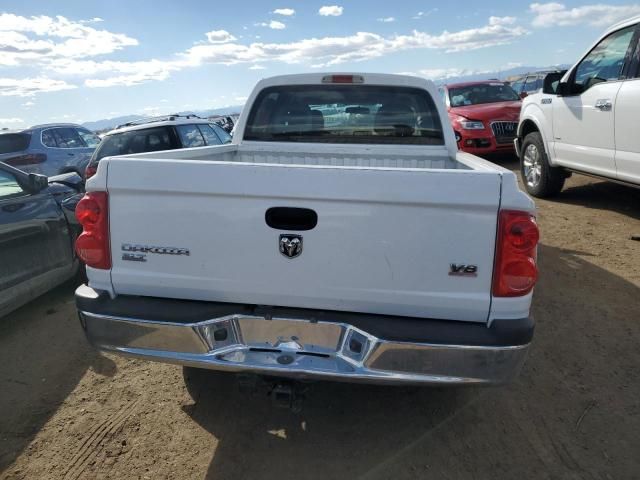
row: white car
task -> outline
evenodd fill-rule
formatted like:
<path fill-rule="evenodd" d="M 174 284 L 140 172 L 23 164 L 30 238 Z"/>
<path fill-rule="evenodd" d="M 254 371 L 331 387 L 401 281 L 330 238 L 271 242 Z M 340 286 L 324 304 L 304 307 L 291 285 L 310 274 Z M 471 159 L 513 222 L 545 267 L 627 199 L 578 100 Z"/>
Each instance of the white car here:
<path fill-rule="evenodd" d="M 447 113 L 432 81 L 406 76 L 370 74 L 315 74 L 276 77 L 260 81 L 250 96 L 230 145 L 145 153 L 103 158 L 75 213 L 85 229 L 75 247 L 87 265 L 88 285 L 77 289 L 76 302 L 88 339 L 100 349 L 193 367 L 285 377 L 383 383 L 504 383 L 518 374 L 532 337 L 534 324 L 529 314 L 533 288 L 537 278 L 536 253 L 538 234 L 532 199 L 518 189 L 516 176 L 508 170 L 457 149 Z"/>
<path fill-rule="evenodd" d="M 528 192 L 537 197 L 547 197 L 560 192 L 567 177 L 573 172 L 592 175 L 640 187 L 640 137 L 638 129 L 638 117 L 640 113 L 640 17 L 635 17 L 610 27 L 573 67 L 568 70 L 555 86 L 552 74 L 546 78 L 544 92 L 528 96 L 523 102 L 516 141 L 516 150 L 519 154 L 523 181 Z"/>

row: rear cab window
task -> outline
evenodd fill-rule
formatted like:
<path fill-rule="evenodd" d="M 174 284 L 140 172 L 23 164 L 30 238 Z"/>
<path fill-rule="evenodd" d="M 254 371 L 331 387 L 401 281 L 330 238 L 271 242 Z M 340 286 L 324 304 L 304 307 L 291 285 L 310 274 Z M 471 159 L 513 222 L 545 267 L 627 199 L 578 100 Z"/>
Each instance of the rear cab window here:
<path fill-rule="evenodd" d="M 168 150 L 178 148 L 169 127 L 155 127 L 153 128 L 134 130 L 108 135 L 104 138 L 95 152 L 93 161 L 99 160 L 104 157 L 164 150 Z"/>
<path fill-rule="evenodd" d="M 286 85 L 266 88 L 257 97 L 249 114 L 243 140 L 259 141 L 370 144 L 395 144 L 444 145 L 444 138 L 440 118 L 433 99 L 427 91 L 417 88 L 389 86 L 361 85 Z"/>
<path fill-rule="evenodd" d="M 6 133 L 4 134 L 0 134 L 0 154 L 19 152 L 28 149 L 31 137 L 31 133 Z"/>

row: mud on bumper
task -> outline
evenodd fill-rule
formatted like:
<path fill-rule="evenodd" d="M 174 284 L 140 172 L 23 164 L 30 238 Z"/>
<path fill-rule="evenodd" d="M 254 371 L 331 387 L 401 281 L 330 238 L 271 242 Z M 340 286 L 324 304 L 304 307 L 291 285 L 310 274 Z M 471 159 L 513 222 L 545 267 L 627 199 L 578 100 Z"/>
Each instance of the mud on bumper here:
<path fill-rule="evenodd" d="M 496 320 L 490 326 L 474 323 L 350 313 L 181 300 L 147 297 L 119 296 L 113 299 L 105 293 L 81 285 L 75 293 L 81 323 L 90 342 L 98 349 L 144 359 L 223 371 L 250 373 L 304 379 L 319 379 L 371 383 L 422 384 L 500 384 L 508 382 L 518 374 L 525 360 L 534 325 L 532 319 Z"/>

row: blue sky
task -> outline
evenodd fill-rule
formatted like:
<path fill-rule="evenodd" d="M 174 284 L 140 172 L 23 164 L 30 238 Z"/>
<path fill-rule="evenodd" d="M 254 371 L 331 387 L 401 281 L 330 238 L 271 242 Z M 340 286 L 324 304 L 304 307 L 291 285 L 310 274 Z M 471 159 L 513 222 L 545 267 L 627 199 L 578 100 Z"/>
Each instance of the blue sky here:
<path fill-rule="evenodd" d="M 542 66 L 574 62 L 609 24 L 640 13 L 640 4 L 617 2 L 514 3 L 491 0 L 457 2 L 391 1 L 223 1 L 186 0 L 171 2 L 140 0 L 97 2 L 58 0 L 54 2 L 3 0 L 0 6 L 0 127 L 24 127 L 37 123 L 63 121 L 81 122 L 129 114 L 152 114 L 241 104 L 257 80 L 266 76 L 309 71 L 350 71 L 408 73 L 434 78 L 479 72 L 493 72 L 517 65 Z"/>

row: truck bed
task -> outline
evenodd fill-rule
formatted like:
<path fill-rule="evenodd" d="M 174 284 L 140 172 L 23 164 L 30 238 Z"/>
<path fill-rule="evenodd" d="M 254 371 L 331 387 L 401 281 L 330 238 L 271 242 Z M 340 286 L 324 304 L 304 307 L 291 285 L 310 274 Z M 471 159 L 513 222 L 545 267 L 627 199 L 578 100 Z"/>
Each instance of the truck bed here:
<path fill-rule="evenodd" d="M 423 147 L 404 147 L 399 154 L 397 146 L 378 145 L 374 146 L 350 145 L 323 145 L 318 146 L 283 144 L 276 143 L 258 147 L 251 145 L 232 145 L 153 152 L 126 156 L 123 158 L 159 160 L 163 159 L 268 164 L 312 166 L 347 167 L 395 169 L 432 169 L 455 170 L 487 169 L 486 163 L 471 155 L 461 154 L 452 158 L 444 148 Z"/>

